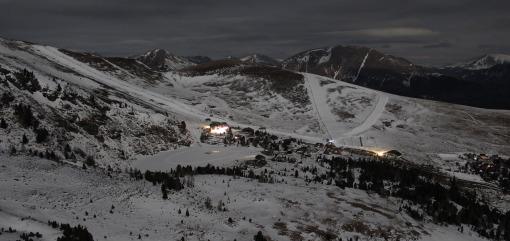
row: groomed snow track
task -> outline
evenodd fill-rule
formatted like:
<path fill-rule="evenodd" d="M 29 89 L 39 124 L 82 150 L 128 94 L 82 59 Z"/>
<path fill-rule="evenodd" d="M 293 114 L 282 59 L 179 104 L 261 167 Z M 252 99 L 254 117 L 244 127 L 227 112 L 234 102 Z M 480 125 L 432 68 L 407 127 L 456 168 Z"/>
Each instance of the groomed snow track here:
<path fill-rule="evenodd" d="M 385 109 L 385 107 L 389 99 L 384 93 L 373 91 L 377 93 L 377 101 L 373 109 L 363 121 L 357 126 L 343 133 L 339 133 L 338 127 L 334 125 L 339 122 L 338 121 L 328 106 L 326 92 L 324 86 L 320 86 L 319 79 L 320 77 L 309 74 L 304 74 L 305 76 L 306 87 L 311 98 L 313 108 L 317 114 L 317 118 L 328 139 L 333 140 L 339 144 L 341 140 L 359 135 L 368 130 L 378 121 Z M 338 83 L 338 80 L 333 80 Z M 356 87 L 357 88 L 363 88 L 361 87 Z"/>

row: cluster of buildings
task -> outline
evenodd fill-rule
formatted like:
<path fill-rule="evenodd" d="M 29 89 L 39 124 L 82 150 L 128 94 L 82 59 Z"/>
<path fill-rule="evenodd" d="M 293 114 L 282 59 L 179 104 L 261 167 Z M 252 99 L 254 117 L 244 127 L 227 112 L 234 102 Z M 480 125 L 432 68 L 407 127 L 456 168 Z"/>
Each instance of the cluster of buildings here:
<path fill-rule="evenodd" d="M 460 156 L 460 158 L 466 160 L 466 167 L 469 167 L 473 171 L 479 173 L 492 173 L 497 172 L 503 168 L 509 168 L 510 166 L 508 160 L 504 160 L 503 158 L 497 155 L 488 155 L 483 153 L 479 154 L 471 153 L 465 153 Z"/>
<path fill-rule="evenodd" d="M 237 128 L 229 126 L 226 122 L 214 122 L 214 121 L 209 124 L 203 126 L 202 131 L 201 141 L 205 143 L 214 144 L 235 144 L 246 145 L 255 141 L 255 130 L 251 128 Z M 365 148 L 357 148 L 341 146 L 335 146 L 333 142 L 328 141 L 327 143 L 319 143 L 307 145 L 301 145 L 292 151 L 285 148 L 283 149 L 289 152 L 296 151 L 297 154 L 301 154 L 303 156 L 307 156 L 311 153 L 319 151 L 328 154 L 348 156 L 374 156 L 390 158 L 399 158 L 402 154 L 396 150 L 384 150 L 372 148 L 373 149 Z M 263 154 L 271 156 L 277 154 L 273 152 L 279 148 L 269 148 L 264 151 Z M 279 143 L 285 145 L 286 139 Z"/>
<path fill-rule="evenodd" d="M 337 147 L 332 143 L 328 142 L 328 143 L 324 145 L 320 143 L 317 143 L 316 146 L 323 146 L 325 151 L 323 152 L 326 154 L 331 154 L 349 156 L 355 155 L 362 156 L 373 156 L 391 158 L 396 158 L 401 157 L 402 153 L 396 150 L 384 150 L 373 148 L 374 149 L 359 148 L 347 147 L 343 146 Z"/>

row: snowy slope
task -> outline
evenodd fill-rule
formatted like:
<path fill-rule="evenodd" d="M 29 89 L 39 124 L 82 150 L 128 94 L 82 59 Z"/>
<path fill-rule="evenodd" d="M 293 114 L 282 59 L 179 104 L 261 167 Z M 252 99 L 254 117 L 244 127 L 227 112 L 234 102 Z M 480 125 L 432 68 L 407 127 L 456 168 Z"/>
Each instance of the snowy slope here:
<path fill-rule="evenodd" d="M 179 73 L 166 73 L 160 81 L 150 82 L 137 76 L 125 75 L 121 78 L 115 73 L 99 70 L 87 63 L 82 62 L 52 47 L 36 45 L 27 45 L 22 48 L 9 48 L 2 44 L 2 55 L 7 63 L 18 68 L 30 67 L 40 76 L 55 76 L 73 84 L 88 88 L 99 88 L 108 90 L 118 95 L 126 95 L 150 108 L 175 114 L 180 119 L 186 120 L 196 128 L 203 124 L 206 117 L 229 122 L 233 125 L 257 127 L 264 127 L 278 134 L 285 134 L 319 143 L 327 138 L 337 140 L 340 144 L 360 146 L 359 137 L 366 139 L 363 144 L 373 146 L 384 146 L 397 149 L 409 150 L 412 154 L 416 153 L 433 152 L 435 148 L 461 150 L 481 150 L 495 152 L 508 152 L 508 134 L 505 130 L 505 120 L 508 116 L 508 111 L 492 111 L 436 102 L 395 96 L 311 74 L 304 74 L 303 83 L 291 78 L 288 86 L 289 92 L 280 92 L 272 87 L 277 79 L 254 76 L 241 72 L 221 72 L 195 76 Z M 444 131 L 453 125 L 461 131 L 462 141 L 456 136 Z M 483 124 L 475 124 L 468 120 L 463 120 L 467 111 Z M 293 96 L 307 96 L 304 102 L 298 101 Z M 416 140 L 415 136 L 419 131 L 424 137 Z M 429 144 L 416 146 L 416 142 L 424 142 Z M 470 145 L 471 141 L 481 143 L 477 145 Z M 498 119 L 492 117 L 492 113 L 497 113 Z M 480 135 L 482 130 L 487 134 Z"/>
<path fill-rule="evenodd" d="M 7 152 L 14 148 L 23 152 L 35 151 L 43 153 L 50 151 L 55 152 L 56 156 L 80 164 L 90 157 L 94 159 L 101 165 L 126 165 L 126 160 L 137 154 L 147 154 L 175 148 L 180 145 L 189 144 L 191 140 L 187 133 L 180 133 L 178 126 L 179 119 L 169 115 L 148 96 L 144 96 L 140 88 L 128 82 L 137 80 L 141 83 L 150 83 L 150 81 L 140 81 L 140 77 L 132 74 L 120 67 L 109 71 L 101 71 L 68 55 L 53 47 L 29 44 L 21 42 L 4 41 L 0 42 L 0 65 L 2 69 L 0 93 L 3 97 L 13 96 L 12 100 L 2 103 L 1 116 L 8 124 L 8 128 L 0 130 L 2 134 L 0 148 L 2 152 Z M 28 106 L 38 124 L 30 124 L 20 127 L 19 117 L 16 119 L 16 109 L 19 105 Z M 40 85 L 39 89 L 29 90 L 23 87 L 20 75 L 24 70 L 34 74 L 35 82 Z M 44 129 L 49 131 L 49 137 L 44 141 L 37 141 L 37 132 Z M 28 143 L 21 145 L 22 135 L 27 135 Z"/>
<path fill-rule="evenodd" d="M 287 135 L 315 142 L 321 142 L 327 139 L 336 140 L 339 145 L 378 147 L 398 149 L 426 160 L 426 153 L 438 151 L 481 151 L 505 154 L 509 152 L 507 121 L 510 114 L 506 111 L 492 111 L 431 101 L 413 99 L 391 95 L 320 76 L 309 74 L 303 74 L 303 80 L 291 75 L 286 79 L 280 80 L 278 75 L 258 76 L 237 69 L 202 75 L 190 75 L 179 72 L 163 74 L 159 81 L 149 81 L 135 75 L 118 75 L 119 71 L 130 72 L 120 68 L 114 71 L 104 71 L 89 63 L 85 63 L 53 47 L 20 43 L 7 43 L 1 46 L 3 65 L 32 69 L 41 80 L 55 77 L 86 89 L 103 89 L 114 95 L 127 97 L 145 108 L 173 114 L 179 119 L 188 122 L 190 131 L 197 141 L 199 134 L 198 129 L 208 117 L 240 126 L 263 127 L 276 134 Z M 466 112 L 478 120 L 477 125 L 469 119 L 465 120 Z M 286 86 L 282 89 L 275 89 L 275 84 Z M 422 138 L 415 138 L 419 132 Z"/>
<path fill-rule="evenodd" d="M 138 240 L 139 234 L 143 240 L 177 240 L 184 236 L 186 240 L 252 240 L 257 231 L 261 231 L 273 240 L 291 241 L 296 240 L 322 240 L 326 237 L 337 237 L 343 240 L 395 240 L 399 237 L 411 240 L 449 240 L 453 241 L 486 240 L 466 227 L 464 232 L 459 232 L 457 227 L 440 225 L 429 222 L 417 221 L 404 212 L 398 210 L 401 204 L 398 199 L 382 197 L 352 188 L 341 189 L 333 185 L 305 182 L 303 178 L 296 178 L 291 175 L 280 177 L 285 181 L 281 183 L 260 183 L 255 180 L 214 175 L 203 175 L 194 177 L 194 186 L 178 192 L 170 192 L 168 200 L 162 200 L 159 186 L 143 181 L 136 181 L 123 174 L 109 174 L 100 170 L 83 170 L 65 165 L 54 165 L 51 161 L 16 157 L 7 159 L 2 157 L 0 161 L 5 167 L 0 168 L 0 193 L 10 193 L 0 199 L 0 218 L 0 227 L 15 227 L 21 231 L 41 231 L 44 235 L 42 240 L 51 240 L 58 233 L 44 225 L 49 219 L 73 225 L 84 224 L 94 236 L 95 240 Z M 291 164 L 273 162 L 264 168 L 281 172 L 293 168 Z M 210 210 L 203 204 L 208 197 L 214 207 Z M 219 211 L 216 207 L 221 200 L 226 210 Z M 355 232 L 349 227 L 357 225 L 364 229 Z M 307 160 L 303 165 L 313 165 L 315 161 Z M 4 223 L 10 220 L 19 220 L 15 222 Z M 0 235 L 0 241 L 7 234 Z M 184 215 L 187 209 L 190 216 Z"/>
<path fill-rule="evenodd" d="M 0 106 L 2 117 L 9 119 L 9 128 L 0 130 L 0 193 L 9 195 L 0 196 L 0 227 L 13 226 L 22 231 L 39 231 L 44 234 L 43 240 L 52 240 L 60 233 L 43 225 L 50 219 L 68 223 L 86 225 L 97 240 L 139 240 L 178 240 L 252 240 L 258 230 L 273 240 L 326 240 L 330 237 L 357 240 L 396 240 L 398 236 L 408 240 L 485 240 L 467 228 L 461 233 L 456 226 L 437 225 L 427 220 L 416 220 L 400 210 L 402 199 L 386 197 L 355 188 L 342 188 L 322 182 L 311 181 L 313 169 L 326 176 L 325 165 L 317 163 L 318 156 L 323 154 L 319 148 L 308 156 L 292 152 L 295 162 L 269 161 L 261 167 L 248 167 L 256 173 L 271 173 L 275 178 L 271 184 L 249 178 L 217 175 L 198 175 L 193 178 L 193 186 L 177 192 L 170 192 L 166 201 L 161 198 L 161 186 L 131 178 L 120 170 L 130 167 L 146 170 L 168 170 L 179 165 L 204 166 L 208 164 L 225 167 L 244 165 L 263 150 L 259 147 L 226 146 L 199 143 L 201 127 L 209 123 L 205 120 L 225 121 L 232 126 L 259 128 L 281 137 L 293 137 L 310 143 L 332 141 L 335 145 L 372 150 L 399 150 L 407 160 L 443 167 L 444 163 L 437 157 L 457 156 L 451 153 L 476 152 L 510 155 L 510 111 L 487 110 L 426 100 L 407 98 L 365 88 L 335 79 L 312 74 L 288 71 L 273 67 L 225 62 L 197 65 L 184 71 L 158 72 L 135 61 L 114 59 L 63 50 L 54 47 L 2 40 L 0 44 L 0 94 L 12 93 L 17 97 L 8 107 Z M 86 158 L 64 158 L 66 165 L 23 154 L 26 149 L 56 150 L 60 155 L 66 143 L 95 155 L 102 166 L 114 168 L 81 168 Z M 17 102 L 30 105 L 44 128 L 52 129 L 50 143 L 34 143 L 33 129 L 20 127 L 12 109 Z M 33 92 L 16 86 L 17 73 L 23 69 L 32 71 L 43 88 Z M 61 128 L 59 124 L 68 123 L 72 126 L 86 118 L 98 121 L 107 116 L 107 122 L 98 128 L 98 133 L 90 134 L 80 125 L 75 133 Z M 355 73 L 365 69 L 364 59 L 371 59 L 372 52 L 362 50 L 358 62 L 352 64 Z M 317 61 L 325 63 L 331 58 L 327 48 L 315 51 L 323 53 Z M 72 89 L 77 95 L 75 104 L 63 94 Z M 459 178 L 481 182 L 471 176 L 451 173 Z M 22 152 L 18 155 L 8 156 L 12 145 Z M 204 202 L 209 197 L 215 208 L 205 208 Z M 22 145 L 22 134 L 28 135 L 30 143 Z M 185 121 L 188 130 L 180 130 L 180 121 Z M 215 207 L 221 201 L 226 204 L 223 211 Z M 46 96 L 53 93 L 59 93 L 53 101 Z M 508 199 L 502 198 L 501 205 L 508 206 Z M 59 84 L 63 90 L 57 92 Z"/>
<path fill-rule="evenodd" d="M 510 116 L 508 111 L 493 111 L 437 102 L 401 97 L 371 90 L 336 80 L 310 74 L 303 74 L 310 103 L 302 107 L 296 106 L 284 98 L 253 98 L 248 102 L 244 102 L 246 96 L 253 96 L 255 92 L 237 92 L 231 90 L 231 84 L 245 81 L 246 77 L 238 76 L 218 75 L 190 77 L 174 76 L 176 80 L 175 88 L 184 88 L 176 93 L 162 87 L 155 91 L 170 93 L 175 98 L 181 99 L 191 104 L 196 103 L 192 108 L 200 109 L 216 117 L 228 117 L 223 119 L 235 125 L 258 127 L 262 126 L 277 134 L 285 134 L 312 142 L 322 142 L 327 139 L 334 139 L 338 145 L 361 146 L 372 148 L 395 149 L 404 151 L 411 155 L 419 155 L 420 159 L 427 160 L 427 153 L 438 151 L 442 152 L 461 151 L 480 151 L 504 154 L 510 152 L 507 144 L 510 140 L 507 125 Z M 466 113 L 470 113 L 478 122 L 473 122 L 471 118 L 466 119 Z M 264 113 L 270 113 L 269 118 L 263 117 Z M 274 113 L 273 109 L 282 110 Z M 204 93 L 196 96 L 196 92 Z M 214 108 L 207 107 L 210 103 Z M 235 94 L 241 94 L 238 98 Z"/>

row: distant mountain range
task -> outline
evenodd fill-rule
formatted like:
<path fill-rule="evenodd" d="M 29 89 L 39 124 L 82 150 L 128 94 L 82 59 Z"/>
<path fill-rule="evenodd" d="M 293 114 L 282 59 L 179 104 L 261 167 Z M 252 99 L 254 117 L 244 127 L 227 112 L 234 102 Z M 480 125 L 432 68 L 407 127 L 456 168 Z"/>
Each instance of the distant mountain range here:
<path fill-rule="evenodd" d="M 482 56 L 481 56 L 468 61 L 451 65 L 446 66 L 446 68 L 456 68 L 472 70 L 477 70 L 486 69 L 496 66 L 494 65 L 505 64 L 509 64 L 510 62 L 510 55 L 500 54 L 487 54 Z"/>
<path fill-rule="evenodd" d="M 280 61 L 266 55 L 256 53 L 238 58 L 230 56 L 224 60 L 237 61 L 242 64 L 272 66 L 294 71 L 312 73 L 370 88 L 404 96 L 429 99 L 486 108 L 510 109 L 510 98 L 506 97 L 510 90 L 510 56 L 502 54 L 488 54 L 468 61 L 439 68 L 427 67 L 414 64 L 407 59 L 383 53 L 371 48 L 355 46 L 339 46 L 318 48 L 307 50 Z M 209 63 L 213 59 L 203 56 L 195 56 L 187 57 L 174 55 L 164 49 L 154 49 L 135 58 L 156 72 L 173 71 Z"/>
<path fill-rule="evenodd" d="M 194 66 L 198 66 L 195 70 L 213 69 L 224 65 L 237 64 L 271 66 L 293 71 L 311 73 L 394 94 L 411 97 L 429 99 L 486 108 L 503 109 L 510 109 L 510 99 L 508 95 L 510 91 L 510 56 L 502 54 L 488 54 L 468 61 L 439 68 L 421 66 L 413 63 L 407 59 L 382 53 L 375 49 L 365 47 L 336 45 L 338 46 L 316 48 L 304 51 L 280 61 L 266 55 L 256 53 L 237 58 L 231 56 L 217 62 L 206 56 L 179 56 L 163 49 L 154 49 L 140 55 L 131 58 L 111 57 L 103 57 L 93 54 L 62 50 L 68 54 L 102 68 L 109 69 L 113 65 L 122 67 L 135 75 L 154 80 L 160 79 L 164 72 L 181 70 Z"/>
<path fill-rule="evenodd" d="M 281 64 L 282 68 L 296 71 L 312 73 L 344 81 L 358 85 L 399 95 L 443 101 L 479 107 L 488 108 L 506 109 L 510 108 L 510 99 L 508 95 L 510 91 L 510 65 L 507 60 L 509 56 L 503 55 L 485 55 L 478 59 L 464 63 L 443 68 L 433 68 L 416 65 L 406 59 L 382 53 L 374 49 L 364 47 L 348 46 L 339 46 L 320 48 L 304 51 L 284 60 Z"/>
<path fill-rule="evenodd" d="M 273 58 L 266 55 L 260 54 L 253 54 L 240 58 L 241 61 L 246 63 L 255 64 L 259 64 L 273 66 L 277 66 L 281 63 L 279 61 Z"/>

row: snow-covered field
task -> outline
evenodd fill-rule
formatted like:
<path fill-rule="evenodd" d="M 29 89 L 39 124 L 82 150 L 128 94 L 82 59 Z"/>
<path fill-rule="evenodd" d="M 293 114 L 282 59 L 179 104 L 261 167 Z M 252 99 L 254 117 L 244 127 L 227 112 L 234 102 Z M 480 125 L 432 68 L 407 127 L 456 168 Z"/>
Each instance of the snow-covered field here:
<path fill-rule="evenodd" d="M 261 148 L 247 147 L 211 145 L 201 143 L 188 148 L 184 148 L 161 152 L 152 156 L 147 156 L 136 159 L 132 165 L 132 167 L 142 170 L 163 171 L 171 169 L 175 169 L 177 165 L 185 166 L 190 165 L 195 167 L 198 166 L 205 166 L 209 164 L 216 166 L 232 166 L 240 163 L 240 161 L 249 160 L 253 160 L 256 155 L 260 153 Z"/>
<path fill-rule="evenodd" d="M 362 223 L 366 233 L 382 232 L 394 238 L 399 236 L 421 240 L 484 240 L 469 231 L 461 233 L 455 228 L 420 223 L 398 210 L 399 200 L 382 198 L 375 194 L 368 194 L 364 191 L 312 183 L 306 185 L 302 178 L 282 177 L 286 182 L 276 184 L 260 183 L 255 180 L 212 175 L 196 176 L 194 181 L 195 187 L 169 194 L 169 200 L 162 200 L 159 188 L 147 182 L 132 180 L 124 174 L 113 174 L 111 178 L 102 170 L 83 170 L 45 160 L 20 157 L 2 157 L 0 171 L 0 218 L 0 226 L 5 228 L 12 227 L 22 231 L 40 231 L 43 235 L 43 240 L 52 240 L 57 233 L 45 225 L 48 220 L 85 225 L 97 240 L 137 240 L 139 233 L 143 240 L 176 240 L 183 236 L 187 240 L 251 240 L 259 229 L 273 240 L 320 240 L 330 233 L 344 238 L 366 237 L 358 233 L 348 231 L 350 226 Z M 292 165 L 278 163 L 268 168 L 279 170 Z M 204 203 L 207 198 L 211 198 L 213 209 L 206 208 Z M 220 201 L 224 203 L 225 211 L 218 211 L 217 206 Z M 184 215 L 187 209 L 190 216 Z M 232 223 L 227 221 L 232 218 Z"/>

